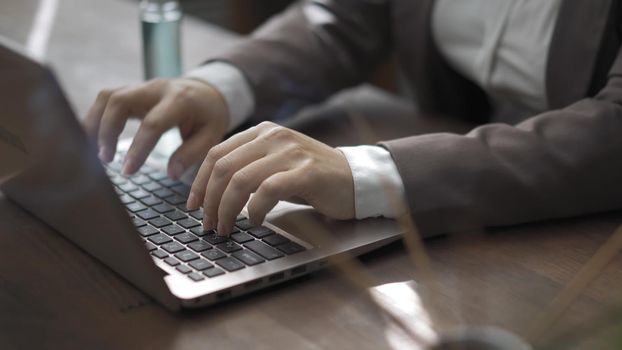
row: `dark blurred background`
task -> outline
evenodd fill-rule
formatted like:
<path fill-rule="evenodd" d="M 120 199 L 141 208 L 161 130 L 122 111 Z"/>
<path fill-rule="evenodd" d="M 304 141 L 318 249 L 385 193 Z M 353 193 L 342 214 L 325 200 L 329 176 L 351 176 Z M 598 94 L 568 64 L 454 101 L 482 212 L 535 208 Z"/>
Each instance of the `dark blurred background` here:
<path fill-rule="evenodd" d="M 180 0 L 181 5 L 183 6 L 184 12 L 218 25 L 241 34 L 246 34 L 251 32 L 272 15 L 281 11 L 295 0 Z"/>

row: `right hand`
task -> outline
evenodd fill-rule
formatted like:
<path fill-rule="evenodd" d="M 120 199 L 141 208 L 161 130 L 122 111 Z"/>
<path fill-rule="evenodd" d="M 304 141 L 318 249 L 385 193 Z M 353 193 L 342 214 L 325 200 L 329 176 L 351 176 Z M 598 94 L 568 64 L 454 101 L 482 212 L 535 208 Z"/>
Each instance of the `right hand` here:
<path fill-rule="evenodd" d="M 228 109 L 225 100 L 216 89 L 207 83 L 184 78 L 169 80 L 157 79 L 135 86 L 101 91 L 89 111 L 84 122 L 87 133 L 96 140 L 99 147 L 99 156 L 104 163 L 112 161 L 116 152 L 118 139 L 128 119 L 133 118 L 143 119 L 125 158 L 122 172 L 127 175 L 132 174 L 140 168 L 157 143 L 162 134 L 174 126 L 178 126 L 184 143 L 170 156 L 168 167 L 168 176 L 178 180 L 188 167 L 203 160 L 210 148 L 221 141 L 228 129 L 229 123 Z"/>

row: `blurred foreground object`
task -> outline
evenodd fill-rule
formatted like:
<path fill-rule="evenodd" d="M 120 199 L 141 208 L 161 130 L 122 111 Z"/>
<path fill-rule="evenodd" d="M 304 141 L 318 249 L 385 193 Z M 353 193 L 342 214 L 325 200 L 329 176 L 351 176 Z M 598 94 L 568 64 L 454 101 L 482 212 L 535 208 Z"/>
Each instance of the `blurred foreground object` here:
<path fill-rule="evenodd" d="M 385 315 L 392 315 L 393 319 L 386 317 L 387 325 L 385 333 L 386 339 L 393 349 L 398 350 L 452 349 L 469 350 L 528 350 L 532 349 L 529 345 L 517 336 L 505 330 L 493 327 L 458 327 L 439 334 L 433 329 L 433 324 L 417 291 L 417 285 L 413 280 L 404 282 L 390 283 L 374 287 L 369 289 L 371 297 L 379 306 L 388 311 Z M 408 327 L 407 331 L 403 327 Z"/>

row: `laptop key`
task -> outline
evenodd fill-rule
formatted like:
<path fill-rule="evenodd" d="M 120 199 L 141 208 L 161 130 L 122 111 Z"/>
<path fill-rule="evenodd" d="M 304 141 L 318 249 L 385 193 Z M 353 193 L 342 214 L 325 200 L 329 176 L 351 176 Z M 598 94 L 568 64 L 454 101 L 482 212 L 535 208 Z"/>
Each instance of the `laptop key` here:
<path fill-rule="evenodd" d="M 157 171 L 157 170 L 148 165 L 142 165 L 139 170 L 140 173 L 147 175 L 153 172 Z"/>
<path fill-rule="evenodd" d="M 152 251 L 158 249 L 156 248 L 158 247 L 150 242 L 145 242 L 145 245 L 148 251 Z"/>
<path fill-rule="evenodd" d="M 202 252 L 204 251 L 213 248 L 209 244 L 203 241 L 198 241 L 188 244 L 189 245 L 187 246 L 196 252 Z"/>
<path fill-rule="evenodd" d="M 153 192 L 162 188 L 162 186 L 157 183 L 158 182 L 152 181 L 148 183 L 142 185 L 143 189 L 144 189 L 149 192 Z"/>
<path fill-rule="evenodd" d="M 190 187 L 185 184 L 181 183 L 170 187 L 169 187 L 172 191 L 182 196 L 187 198 L 189 196 L 190 192 Z"/>
<path fill-rule="evenodd" d="M 225 254 L 220 251 L 216 249 L 210 249 L 210 250 L 203 252 L 202 255 L 212 261 L 220 259 L 226 257 L 226 254 Z"/>
<path fill-rule="evenodd" d="M 175 236 L 174 238 L 182 243 L 187 244 L 198 240 L 198 238 L 190 233 L 186 232 L 185 232 Z"/>
<path fill-rule="evenodd" d="M 241 269 L 245 267 L 245 265 L 239 261 L 231 257 L 225 257 L 227 258 L 223 258 L 216 261 L 216 264 L 230 272 L 235 271 Z"/>
<path fill-rule="evenodd" d="M 251 241 L 243 245 L 256 253 L 269 260 L 271 260 L 285 256 L 282 253 L 260 241 Z"/>
<path fill-rule="evenodd" d="M 172 205 L 178 205 L 186 202 L 187 199 L 184 197 L 174 194 L 174 195 L 164 198 L 165 201 Z"/>
<path fill-rule="evenodd" d="M 158 230 L 150 226 L 145 226 L 137 228 L 137 230 L 141 236 L 145 237 L 153 235 L 159 232 Z"/>
<path fill-rule="evenodd" d="M 275 246 L 289 242 L 290 240 L 283 236 L 276 234 L 268 236 L 267 236 L 263 238 L 263 241 L 267 243 L 272 246 Z"/>
<path fill-rule="evenodd" d="M 254 227 L 250 222 L 248 219 L 243 219 L 241 220 L 236 222 L 235 225 L 236 226 L 242 230 L 246 230 L 245 231 L 253 227 Z"/>
<path fill-rule="evenodd" d="M 122 195 L 118 197 L 120 198 L 120 199 L 123 204 L 129 204 L 135 202 L 135 199 L 129 195 L 125 194 Z"/>
<path fill-rule="evenodd" d="M 205 279 L 201 274 L 193 272 L 193 273 L 188 274 L 188 277 L 193 280 L 193 281 L 198 282 Z"/>
<path fill-rule="evenodd" d="M 164 227 L 162 230 L 163 231 L 167 234 L 171 236 L 179 234 L 183 232 L 185 232 L 185 230 L 179 226 L 174 224 L 172 224 L 172 225 Z"/>
<path fill-rule="evenodd" d="M 118 186 L 118 188 L 125 192 L 129 192 L 137 190 L 138 188 L 136 185 L 130 182 L 128 182 L 126 183 Z"/>
<path fill-rule="evenodd" d="M 175 208 L 172 206 L 166 203 L 162 203 L 152 207 L 152 209 L 153 209 L 163 214 L 166 213 L 173 211 Z"/>
<path fill-rule="evenodd" d="M 153 226 L 157 228 L 160 228 L 171 224 L 171 221 L 164 217 L 158 217 L 149 221 L 149 223 Z"/>
<path fill-rule="evenodd" d="M 235 233 L 231 234 L 231 239 L 236 242 L 239 243 L 244 243 L 255 239 L 250 235 L 244 232 L 237 232 L 239 233 Z"/>
<path fill-rule="evenodd" d="M 175 253 L 179 252 L 185 249 L 184 246 L 176 242 L 172 242 L 168 243 L 161 245 L 161 248 L 172 254 Z"/>
<path fill-rule="evenodd" d="M 203 271 L 203 274 L 208 277 L 210 278 L 218 276 L 224 274 L 224 271 L 216 267 L 214 267 L 207 270 Z"/>
<path fill-rule="evenodd" d="M 172 187 L 183 183 L 180 182 L 169 178 L 165 178 L 161 180 L 159 180 L 160 184 L 166 187 Z"/>
<path fill-rule="evenodd" d="M 160 216 L 159 213 L 158 213 L 151 209 L 146 209 L 148 210 L 141 211 L 135 214 L 144 220 L 150 220 Z"/>
<path fill-rule="evenodd" d="M 172 239 L 166 235 L 159 233 L 160 234 L 153 235 L 148 238 L 148 240 L 157 245 L 161 245 L 172 241 Z"/>
<path fill-rule="evenodd" d="M 290 242 L 277 246 L 278 249 L 287 254 L 290 255 L 306 250 L 304 247 L 294 242 L 290 241 Z"/>
<path fill-rule="evenodd" d="M 190 215 L 194 218 L 198 220 L 202 220 L 203 218 L 203 211 L 201 208 L 190 213 Z"/>
<path fill-rule="evenodd" d="M 239 245 L 232 241 L 229 240 L 227 241 L 216 245 L 216 247 L 226 253 L 231 253 L 242 249 Z"/>
<path fill-rule="evenodd" d="M 132 221 L 134 225 L 134 226 L 138 228 L 146 225 L 146 222 L 138 218 L 133 218 Z"/>
<path fill-rule="evenodd" d="M 180 265 L 176 267 L 177 268 L 175 269 L 184 274 L 188 274 L 188 273 L 192 272 L 192 269 L 187 266 L 183 265 Z"/>
<path fill-rule="evenodd" d="M 110 181 L 114 184 L 118 186 L 122 185 L 126 183 L 127 183 L 127 179 L 122 176 L 118 175 L 116 175 L 111 177 L 110 176 Z"/>
<path fill-rule="evenodd" d="M 154 251 L 152 251 L 151 254 L 161 259 L 168 257 L 168 254 L 164 251 L 160 249 Z"/>
<path fill-rule="evenodd" d="M 174 255 L 180 260 L 184 262 L 186 262 L 200 258 L 199 257 L 199 256 L 193 252 L 188 250 L 185 250 L 178 253 Z"/>
<path fill-rule="evenodd" d="M 185 218 L 187 217 L 184 213 L 177 211 L 173 211 L 175 212 L 170 212 L 165 214 L 165 216 L 174 221 L 180 220 Z"/>
<path fill-rule="evenodd" d="M 259 264 L 265 261 L 265 260 L 248 250 L 242 250 L 236 252 L 232 254 L 232 256 L 246 264 L 246 265 L 251 266 Z"/>
<path fill-rule="evenodd" d="M 152 179 L 158 181 L 166 179 L 168 177 L 166 173 L 165 172 L 157 171 L 158 172 L 149 173 L 148 176 Z"/>
<path fill-rule="evenodd" d="M 121 164 L 117 162 L 111 162 L 106 165 L 108 169 L 110 169 L 116 172 L 117 173 L 121 171 L 122 169 L 122 164 Z"/>
<path fill-rule="evenodd" d="M 173 195 L 175 193 L 166 188 L 162 188 L 160 189 L 152 192 L 154 194 L 160 198 L 164 198 L 163 199 Z"/>
<path fill-rule="evenodd" d="M 130 195 L 136 199 L 140 199 L 139 200 L 150 196 L 150 193 L 147 192 L 142 189 L 139 189 L 129 192 Z"/>
<path fill-rule="evenodd" d="M 130 212 L 134 213 L 147 209 L 147 207 L 142 204 L 138 202 L 134 202 L 134 203 L 127 204 L 126 207 Z"/>
<path fill-rule="evenodd" d="M 152 207 L 161 203 L 162 203 L 162 200 L 157 197 L 153 195 L 150 195 L 146 197 L 139 200 L 141 201 L 141 202 L 148 206 Z"/>
<path fill-rule="evenodd" d="M 180 263 L 179 261 L 172 257 L 169 257 L 163 260 L 169 265 L 174 267 L 175 266 L 179 265 Z"/>
<path fill-rule="evenodd" d="M 204 240 L 213 245 L 219 244 L 228 241 L 228 238 L 219 235 L 212 230 L 210 230 L 209 233 L 204 236 L 203 239 Z"/>
<path fill-rule="evenodd" d="M 270 235 L 275 234 L 275 232 L 267 227 L 262 226 L 260 227 L 254 227 L 247 230 L 247 232 L 256 237 L 257 238 L 263 238 Z"/>
<path fill-rule="evenodd" d="M 187 229 L 189 229 L 200 225 L 200 223 L 193 219 L 189 218 L 185 218 L 185 219 L 177 221 L 177 223 Z"/>
<path fill-rule="evenodd" d="M 191 211 L 191 210 L 187 208 L 186 203 L 187 202 L 184 202 L 178 205 L 177 206 L 178 209 L 182 211 L 187 213 Z"/>
<path fill-rule="evenodd" d="M 200 271 L 205 270 L 209 268 L 213 267 L 213 264 L 204 259 L 198 259 L 189 263 L 188 265 L 196 270 Z"/>
<path fill-rule="evenodd" d="M 138 174 L 133 176 L 132 177 L 131 175 L 130 180 L 137 185 L 142 185 L 151 182 L 151 179 L 148 177 L 142 174 Z"/>
<path fill-rule="evenodd" d="M 190 231 L 196 235 L 200 237 L 207 235 L 207 234 L 211 232 L 207 231 L 206 231 L 202 228 L 204 227 L 196 227 L 190 230 Z"/>

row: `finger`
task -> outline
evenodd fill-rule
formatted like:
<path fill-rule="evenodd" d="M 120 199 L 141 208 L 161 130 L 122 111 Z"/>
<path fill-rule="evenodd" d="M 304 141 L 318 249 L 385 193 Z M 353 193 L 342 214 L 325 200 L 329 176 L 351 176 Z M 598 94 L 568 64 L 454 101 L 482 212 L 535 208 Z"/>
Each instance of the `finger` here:
<path fill-rule="evenodd" d="M 184 141 L 180 147 L 171 155 L 168 165 L 168 176 L 177 181 L 189 167 L 204 158 L 209 149 L 220 141 L 221 135 L 214 133 L 208 126 L 197 131 Z"/>
<path fill-rule="evenodd" d="M 138 117 L 145 113 L 149 110 L 151 105 L 156 102 L 149 103 L 152 99 L 147 97 L 152 94 L 147 87 L 138 87 L 136 88 L 125 88 L 114 91 L 109 97 L 99 124 L 98 138 L 98 142 L 100 149 L 100 156 L 103 161 L 110 162 L 115 156 L 118 138 L 122 131 L 128 118 L 134 116 Z"/>
<path fill-rule="evenodd" d="M 93 104 L 90 108 L 85 117 L 84 122 L 84 126 L 86 133 L 97 142 L 96 138 L 98 134 L 100 122 L 105 108 L 109 98 L 115 90 L 119 89 L 110 90 L 106 89 L 99 92 Z"/>
<path fill-rule="evenodd" d="M 203 202 L 207 186 L 212 170 L 214 163 L 219 159 L 227 154 L 232 150 L 255 139 L 258 134 L 257 127 L 253 127 L 232 136 L 228 139 L 213 147 L 209 150 L 195 178 L 191 187 L 191 191 L 187 203 L 187 207 L 190 209 L 195 209 Z"/>
<path fill-rule="evenodd" d="M 144 118 L 138 130 L 135 135 L 131 145 L 128 150 L 124 161 L 123 170 L 123 174 L 128 175 L 137 171 L 142 165 L 157 143 L 160 137 L 163 133 L 177 124 L 179 111 L 178 104 L 175 103 L 175 99 L 166 97 L 153 108 Z"/>
<path fill-rule="evenodd" d="M 228 154 L 222 157 L 214 163 L 212 172 L 210 176 L 203 201 L 204 215 L 204 222 L 207 222 L 213 229 L 218 223 L 218 213 L 220 200 L 234 173 L 251 163 L 263 157 L 267 154 L 267 144 L 259 139 L 255 139 L 233 150 Z"/>
<path fill-rule="evenodd" d="M 238 171 L 232 176 L 226 188 L 218 205 L 218 231 L 220 234 L 229 235 L 233 227 L 236 218 L 248 201 L 251 193 L 256 191 L 260 184 L 268 178 L 276 173 L 289 170 L 291 166 L 286 152 L 279 152 L 281 153 L 272 154 L 257 160 L 249 164 Z"/>
<path fill-rule="evenodd" d="M 304 179 L 304 174 L 300 167 L 296 169 L 277 173 L 271 176 L 262 182 L 248 204 L 248 208 L 249 218 L 252 224 L 259 227 L 263 222 L 268 212 L 277 205 L 280 200 L 287 200 L 290 198 L 301 196 L 302 193 L 306 192 L 302 179 Z"/>

